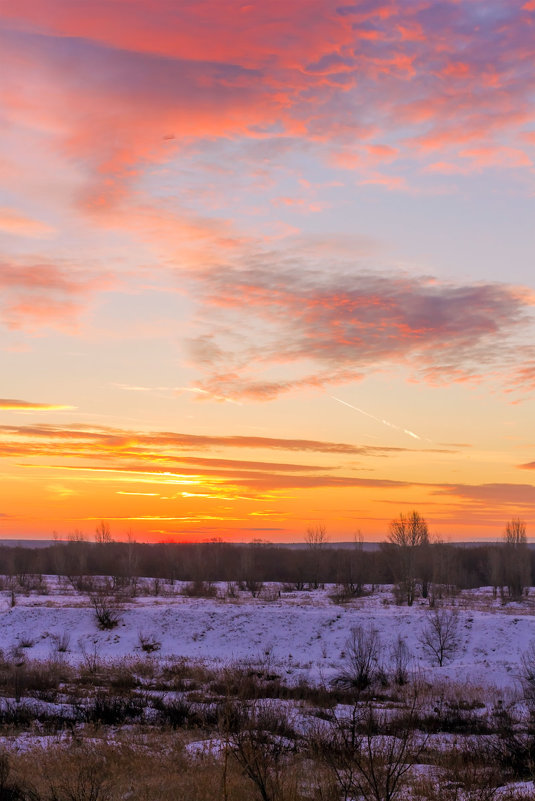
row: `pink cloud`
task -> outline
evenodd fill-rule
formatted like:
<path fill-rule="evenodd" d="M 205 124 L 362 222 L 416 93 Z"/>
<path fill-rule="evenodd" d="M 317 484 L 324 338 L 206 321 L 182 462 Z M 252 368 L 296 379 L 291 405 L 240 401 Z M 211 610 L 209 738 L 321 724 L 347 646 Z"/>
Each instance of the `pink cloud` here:
<path fill-rule="evenodd" d="M 40 330 L 44 326 L 63 329 L 72 329 L 91 294 L 112 286 L 112 280 L 109 276 L 77 268 L 70 268 L 47 263 L 27 264 L 12 263 L 0 263 L 0 321 L 10 329 L 25 328 L 31 330 Z"/>
<path fill-rule="evenodd" d="M 80 199 L 91 209 L 108 208 L 124 198 L 149 165 L 167 161 L 193 144 L 238 137 L 268 142 L 281 137 L 293 137 L 298 148 L 302 139 L 319 148 L 327 140 L 341 152 L 348 143 L 381 135 L 393 152 L 379 152 L 371 141 L 366 157 L 387 163 L 398 151 L 400 158 L 424 160 L 435 150 L 443 151 L 446 162 L 464 160 L 461 150 L 469 144 L 475 156 L 467 161 L 471 169 L 487 168 L 505 154 L 504 166 L 512 170 L 528 165 L 521 129 L 534 118 L 532 45 L 530 36 L 531 4 L 514 0 L 506 5 L 491 0 L 482 16 L 478 5 L 464 0 L 439 4 L 372 2 L 338 5 L 331 0 L 300 0 L 244 5 L 228 0 L 203 0 L 183 7 L 164 0 L 129 2 L 127 21 L 122 4 L 93 2 L 89 6 L 54 0 L 44 5 L 36 0 L 22 0 L 1 9 L 6 29 L 1 41 L 5 116 L 11 126 L 31 126 L 54 141 L 65 156 L 84 165 L 87 185 Z M 360 168 L 350 156 L 343 166 Z"/>
<path fill-rule="evenodd" d="M 434 494 L 443 495 L 450 495 L 483 507 L 490 505 L 495 508 L 502 506 L 512 506 L 530 510 L 535 508 L 535 486 L 527 484 L 497 483 L 478 485 L 447 485 L 436 489 Z"/>
<path fill-rule="evenodd" d="M 533 301 L 532 293 L 525 289 L 497 284 L 458 285 L 442 283 L 427 277 L 413 277 L 399 273 L 377 274 L 354 270 L 325 278 L 304 264 L 273 270 L 271 263 L 284 263 L 284 257 L 267 254 L 251 258 L 252 267 L 208 272 L 199 277 L 203 301 L 213 306 L 213 326 L 200 335 L 225 355 L 224 370 L 219 360 L 196 364 L 206 375 L 200 386 L 213 395 L 265 400 L 295 389 L 318 389 L 332 384 L 354 381 L 389 364 L 405 364 L 416 378 L 432 382 L 473 380 L 488 375 L 508 377 L 514 362 L 520 370 L 527 353 Z M 238 307 L 242 326 L 256 335 L 239 345 L 231 334 Z M 285 376 L 286 365 L 292 365 L 292 377 Z"/>

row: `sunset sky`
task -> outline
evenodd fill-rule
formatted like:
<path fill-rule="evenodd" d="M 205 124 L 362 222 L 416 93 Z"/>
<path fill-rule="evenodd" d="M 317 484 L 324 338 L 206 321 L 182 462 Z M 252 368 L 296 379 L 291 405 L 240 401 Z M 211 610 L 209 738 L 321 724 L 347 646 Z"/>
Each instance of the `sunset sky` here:
<path fill-rule="evenodd" d="M 509 518 L 520 515 L 535 538 L 535 0 L 347 0 L 252 0 L 16 0 L 0 9 L 0 538 L 63 538 L 77 529 L 91 538 L 100 519 L 108 522 L 114 539 L 132 533 L 138 540 L 302 540 L 308 526 L 324 525 L 331 540 L 384 538 L 391 519 L 416 508 L 428 521 L 430 532 L 446 540 L 499 539 Z"/>

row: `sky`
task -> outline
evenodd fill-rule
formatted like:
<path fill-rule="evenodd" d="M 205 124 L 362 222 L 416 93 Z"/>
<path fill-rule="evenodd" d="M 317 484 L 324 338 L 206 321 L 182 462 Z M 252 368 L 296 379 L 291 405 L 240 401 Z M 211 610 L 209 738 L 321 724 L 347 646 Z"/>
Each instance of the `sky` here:
<path fill-rule="evenodd" d="M 415 509 L 426 518 L 431 535 L 447 541 L 501 538 L 507 520 L 520 516 L 535 537 L 535 0 L 356 0 L 275 0 L 245 3 L 232 0 L 19 0 L 0 7 L 0 538 L 64 538 L 77 531 L 90 539 L 103 519 L 116 539 L 302 542 L 307 529 L 324 525 L 330 540 L 384 540 L 391 520 Z"/>

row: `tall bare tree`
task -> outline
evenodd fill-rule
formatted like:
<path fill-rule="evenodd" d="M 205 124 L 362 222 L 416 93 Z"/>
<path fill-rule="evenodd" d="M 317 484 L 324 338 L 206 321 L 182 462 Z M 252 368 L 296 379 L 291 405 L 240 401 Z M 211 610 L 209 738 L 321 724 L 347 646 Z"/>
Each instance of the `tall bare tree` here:
<path fill-rule="evenodd" d="M 388 541 L 393 548 L 394 566 L 394 571 L 397 575 L 401 591 L 406 599 L 408 605 L 412 606 L 416 594 L 418 561 L 424 551 L 429 545 L 429 533 L 426 521 L 418 512 L 414 511 L 407 515 L 402 514 L 396 519 L 391 522 Z"/>
<path fill-rule="evenodd" d="M 110 527 L 108 523 L 102 520 L 97 526 L 95 532 L 95 542 L 100 544 L 104 544 L 112 542 L 111 531 Z"/>
<path fill-rule="evenodd" d="M 325 525 L 321 524 L 308 527 L 305 537 L 305 542 L 308 548 L 310 556 L 310 561 L 311 579 L 310 584 L 315 590 L 319 587 L 321 571 L 322 556 L 322 552 L 325 546 L 328 541 L 328 537 Z"/>
<path fill-rule="evenodd" d="M 527 542 L 526 525 L 520 518 L 516 517 L 507 522 L 504 534 L 504 557 L 503 566 L 505 583 L 508 589 L 510 599 L 518 600 L 522 598 L 523 590 L 531 582 L 530 557 Z"/>

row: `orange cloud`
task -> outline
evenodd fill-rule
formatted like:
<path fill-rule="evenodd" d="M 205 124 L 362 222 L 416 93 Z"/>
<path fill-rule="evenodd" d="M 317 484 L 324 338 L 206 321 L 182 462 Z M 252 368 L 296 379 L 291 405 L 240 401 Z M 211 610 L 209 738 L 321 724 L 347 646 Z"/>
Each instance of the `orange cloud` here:
<path fill-rule="evenodd" d="M 193 450 L 200 451 L 223 448 L 257 450 L 280 450 L 291 452 L 335 454 L 338 458 L 355 455 L 364 456 L 382 456 L 418 452 L 418 449 L 376 445 L 357 445 L 309 440 L 242 436 L 211 436 L 193 435 L 175 432 L 155 432 L 151 433 L 111 428 L 98 428 L 83 425 L 73 426 L 45 424 L 31 425 L 0 425 L 0 455 L 21 457 L 48 454 L 52 452 L 59 457 L 82 457 L 100 460 L 144 460 L 160 465 L 166 464 L 176 469 L 176 465 L 194 466 L 217 471 L 234 470 L 289 472 L 310 472 L 333 469 L 329 465 L 231 459 L 186 455 Z M 41 410 L 41 406 L 37 404 L 22 407 L 23 401 L 4 401 L 5 408 Z M 452 452 L 449 448 L 424 448 L 424 452 L 447 453 Z M 52 409 L 68 407 L 47 407 Z"/>
<path fill-rule="evenodd" d="M 76 408 L 76 407 L 68 405 L 37 403 L 22 400 L 10 399 L 4 399 L 0 398 L 0 411 L 55 411 L 72 410 Z"/>

